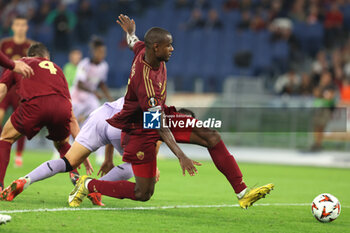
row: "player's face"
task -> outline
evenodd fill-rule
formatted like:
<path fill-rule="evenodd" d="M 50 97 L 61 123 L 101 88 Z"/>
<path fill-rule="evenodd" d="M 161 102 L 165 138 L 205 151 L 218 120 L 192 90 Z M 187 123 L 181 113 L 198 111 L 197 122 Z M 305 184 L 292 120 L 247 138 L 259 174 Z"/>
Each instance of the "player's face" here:
<path fill-rule="evenodd" d="M 72 64 L 77 65 L 80 61 L 82 57 L 82 53 L 78 50 L 75 50 L 71 52 L 70 55 L 69 59 Z"/>
<path fill-rule="evenodd" d="M 170 58 L 174 49 L 172 45 L 173 42 L 172 37 L 171 35 L 167 35 L 164 41 L 163 42 L 158 44 L 155 49 L 155 54 L 159 61 L 163 61 L 167 62 Z"/>
<path fill-rule="evenodd" d="M 27 32 L 28 28 L 28 24 L 26 19 L 15 19 L 13 23 L 11 28 L 14 33 L 15 37 L 16 35 L 19 36 L 25 36 Z"/>
<path fill-rule="evenodd" d="M 106 55 L 106 47 L 104 46 L 100 46 L 96 48 L 95 48 L 93 52 L 93 56 L 95 60 L 95 61 L 100 62 L 101 62 L 105 59 Z"/>

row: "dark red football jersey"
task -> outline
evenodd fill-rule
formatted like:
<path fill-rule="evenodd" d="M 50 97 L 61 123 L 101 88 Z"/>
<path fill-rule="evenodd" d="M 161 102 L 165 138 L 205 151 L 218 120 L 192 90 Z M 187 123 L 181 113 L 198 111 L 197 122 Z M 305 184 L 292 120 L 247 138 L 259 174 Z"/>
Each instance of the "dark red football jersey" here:
<path fill-rule="evenodd" d="M 145 43 L 140 41 L 135 44 L 133 48 L 135 55 L 132 65 L 131 71 L 128 82 L 127 90 L 122 111 L 113 116 L 111 119 L 107 120 L 108 123 L 113 126 L 124 130 L 131 129 L 141 129 L 143 124 L 143 112 L 158 106 L 163 109 L 166 99 L 166 82 L 167 78 L 165 62 L 161 62 L 160 67 L 156 69 L 147 64 L 144 59 L 145 53 Z"/>
<path fill-rule="evenodd" d="M 27 39 L 24 43 L 20 44 L 16 44 L 11 36 L 10 38 L 6 38 L 1 40 L 0 43 L 0 50 L 8 57 L 13 60 L 17 60 L 23 57 L 26 57 L 27 55 L 27 51 L 30 46 L 33 42 L 34 41 L 30 40 Z"/>
<path fill-rule="evenodd" d="M 23 78 L 23 76 L 14 72 L 10 70 L 6 70 L 1 77 L 0 82 L 7 85 L 8 90 L 14 85 L 18 84 L 18 88 L 17 92 L 20 96 L 22 100 L 29 100 L 35 97 L 41 96 L 45 96 L 55 94 L 63 96 L 70 100 L 70 96 L 67 82 L 65 77 L 61 68 L 51 61 L 44 58 L 32 57 L 27 57 L 25 58 L 19 59 L 24 62 L 30 66 L 33 70 L 35 74 L 27 78 Z"/>

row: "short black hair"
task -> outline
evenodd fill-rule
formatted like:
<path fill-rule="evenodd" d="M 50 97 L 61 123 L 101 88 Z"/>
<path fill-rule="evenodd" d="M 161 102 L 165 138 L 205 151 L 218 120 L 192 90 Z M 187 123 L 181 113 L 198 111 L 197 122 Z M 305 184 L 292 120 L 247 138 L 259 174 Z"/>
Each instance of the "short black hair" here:
<path fill-rule="evenodd" d="M 101 46 L 105 46 L 105 44 L 103 40 L 99 37 L 95 36 L 93 36 L 90 41 L 89 45 L 92 50 L 97 48 Z"/>
<path fill-rule="evenodd" d="M 12 22 L 13 22 L 17 19 L 26 20 L 28 21 L 28 18 L 22 15 L 18 15 L 14 17 Z"/>
<path fill-rule="evenodd" d="M 154 43 L 159 43 L 163 42 L 166 37 L 166 36 L 171 35 L 171 33 L 165 29 L 158 27 L 151 27 L 145 34 L 144 39 L 146 47 L 151 48 Z"/>
<path fill-rule="evenodd" d="M 30 57 L 45 57 L 50 55 L 50 54 L 46 46 L 42 43 L 38 42 L 39 43 L 35 43 L 30 46 L 27 52 L 27 56 Z"/>
<path fill-rule="evenodd" d="M 186 108 L 182 108 L 180 109 L 176 112 L 180 112 L 179 113 L 187 115 L 192 117 L 195 118 L 195 116 L 194 112 Z"/>

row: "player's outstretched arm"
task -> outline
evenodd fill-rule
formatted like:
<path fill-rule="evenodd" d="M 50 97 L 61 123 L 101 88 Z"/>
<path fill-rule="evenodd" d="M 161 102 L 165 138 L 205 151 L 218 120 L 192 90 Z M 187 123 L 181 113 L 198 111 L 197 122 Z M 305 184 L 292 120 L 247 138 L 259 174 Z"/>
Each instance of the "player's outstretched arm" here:
<path fill-rule="evenodd" d="M 87 175 L 91 175 L 92 174 L 94 170 L 90 162 L 89 158 L 86 158 L 83 163 L 85 167 Z"/>
<path fill-rule="evenodd" d="M 134 20 L 129 18 L 127 15 L 120 14 L 117 20 L 116 21 L 122 28 L 126 33 L 127 37 L 127 42 L 130 49 L 132 49 L 135 44 L 135 43 L 139 41 L 138 37 L 135 35 L 136 27 L 135 21 Z"/>
<path fill-rule="evenodd" d="M 0 83 L 0 102 L 4 99 L 7 93 L 7 88 L 6 84 L 2 83 Z"/>
<path fill-rule="evenodd" d="M 107 174 L 111 169 L 115 167 L 113 161 L 113 153 L 114 149 L 113 145 L 109 144 L 108 143 L 105 147 L 105 159 L 100 168 L 97 174 L 97 175 L 101 175 L 101 177 Z"/>
<path fill-rule="evenodd" d="M 198 172 L 195 166 L 193 165 L 201 166 L 201 164 L 188 158 L 177 144 L 173 135 L 169 128 L 161 127 L 158 131 L 159 134 L 163 140 L 174 154 L 178 157 L 183 173 L 184 176 L 185 174 L 186 169 L 188 173 L 192 176 L 193 176 Z M 165 113 L 162 113 L 162 117 L 163 115 Z"/>
<path fill-rule="evenodd" d="M 103 82 L 102 81 L 99 85 L 100 88 L 104 94 L 108 101 L 112 102 L 113 100 L 113 99 L 110 94 L 108 86 Z"/>

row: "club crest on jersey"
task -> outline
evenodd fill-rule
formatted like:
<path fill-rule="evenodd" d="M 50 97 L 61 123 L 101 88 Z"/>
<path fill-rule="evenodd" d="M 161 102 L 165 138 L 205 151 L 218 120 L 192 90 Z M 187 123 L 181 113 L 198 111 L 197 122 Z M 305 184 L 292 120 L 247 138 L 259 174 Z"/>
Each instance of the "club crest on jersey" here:
<path fill-rule="evenodd" d="M 152 107 L 158 106 L 158 100 L 156 98 L 152 97 L 151 96 L 148 100 L 148 104 L 151 108 Z"/>
<path fill-rule="evenodd" d="M 139 160 L 143 160 L 144 158 L 144 152 L 140 151 L 136 153 L 136 155 Z"/>

